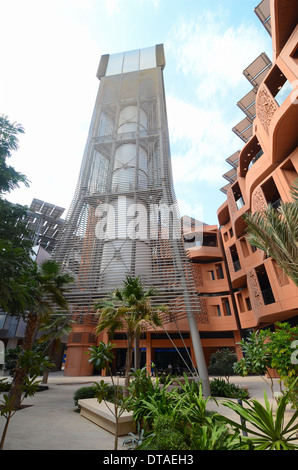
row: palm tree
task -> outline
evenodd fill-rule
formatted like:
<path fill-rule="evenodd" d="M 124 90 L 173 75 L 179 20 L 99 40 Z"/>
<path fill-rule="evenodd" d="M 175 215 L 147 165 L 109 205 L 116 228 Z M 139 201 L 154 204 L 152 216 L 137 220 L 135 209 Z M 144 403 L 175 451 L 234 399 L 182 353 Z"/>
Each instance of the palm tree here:
<path fill-rule="evenodd" d="M 58 307 L 63 310 L 67 310 L 68 304 L 65 295 L 67 286 L 73 279 L 67 274 L 61 274 L 59 265 L 56 261 L 49 259 L 39 266 L 35 262 L 31 269 L 23 275 L 22 282 L 30 300 L 28 303 L 28 313 L 25 317 L 26 321 L 26 327 L 24 339 L 22 347 L 24 351 L 31 349 L 35 340 L 41 320 L 46 318 L 53 312 L 53 308 Z M 13 397 L 15 409 L 19 407 L 21 399 L 21 391 L 26 375 L 26 371 L 17 366 L 14 376 L 9 396 Z"/>
<path fill-rule="evenodd" d="M 156 291 L 152 287 L 145 291 L 142 285 L 139 277 L 135 278 L 127 276 L 122 289 L 117 288 L 109 294 L 108 298 L 96 304 L 95 307 L 100 315 L 98 324 L 96 328 L 97 334 L 107 329 L 112 338 L 116 330 L 124 331 L 127 337 L 127 347 L 125 371 L 125 393 L 128 394 L 129 376 L 132 360 L 133 345 L 136 337 L 140 337 L 141 332 L 145 329 L 146 325 L 155 326 L 161 326 L 162 322 L 159 313 L 167 311 L 167 307 L 161 306 L 151 306 L 151 297 L 156 295 Z"/>
<path fill-rule="evenodd" d="M 243 217 L 247 225 L 247 238 L 250 244 L 262 250 L 269 256 L 273 258 L 276 262 L 292 280 L 298 287 L 298 193 L 298 179 L 293 186 L 291 193 L 293 198 L 293 202 L 282 202 L 276 210 L 269 204 L 267 209 L 262 212 L 249 213 L 244 215 Z"/>

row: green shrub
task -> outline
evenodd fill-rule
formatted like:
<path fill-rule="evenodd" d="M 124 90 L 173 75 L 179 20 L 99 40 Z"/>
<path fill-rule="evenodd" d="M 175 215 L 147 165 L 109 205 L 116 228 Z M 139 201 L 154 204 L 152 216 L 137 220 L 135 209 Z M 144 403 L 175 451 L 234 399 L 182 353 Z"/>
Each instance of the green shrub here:
<path fill-rule="evenodd" d="M 82 399 L 94 398 L 95 397 L 96 389 L 94 385 L 90 386 L 88 386 L 82 387 L 75 392 L 73 396 L 74 402 L 76 407 L 78 407 L 78 401 Z"/>
<path fill-rule="evenodd" d="M 249 396 L 248 391 L 234 384 L 229 383 L 224 380 L 225 379 L 219 379 L 217 378 L 210 381 L 210 385 L 211 395 L 214 397 L 238 398 L 242 399 L 250 397 Z"/>
<path fill-rule="evenodd" d="M 185 450 L 189 449 L 187 442 L 186 435 L 177 428 L 176 421 L 171 416 L 167 415 L 156 416 L 153 426 L 153 431 L 143 442 L 137 449 L 144 450 Z"/>
<path fill-rule="evenodd" d="M 5 369 L 9 371 L 10 374 L 13 375 L 17 364 L 18 358 L 22 350 L 21 346 L 17 346 L 16 348 L 10 348 L 5 351 Z"/>
<path fill-rule="evenodd" d="M 7 392 L 9 391 L 11 387 L 11 383 L 6 381 L 6 379 L 0 379 L 0 392 Z"/>
<path fill-rule="evenodd" d="M 11 387 L 11 383 L 10 381 L 6 381 L 6 379 L 0 379 L 0 393 L 5 392 L 9 392 L 9 391 Z M 45 391 L 43 390 L 48 390 L 48 386 L 43 384 L 38 384 L 36 387 L 36 392 Z"/>
<path fill-rule="evenodd" d="M 233 365 L 237 362 L 237 356 L 235 352 L 233 352 L 227 348 L 222 348 L 213 353 L 210 358 L 210 364 L 208 368 L 209 374 L 212 375 L 224 376 L 228 380 L 230 375 L 233 375 L 234 373 Z"/>
<path fill-rule="evenodd" d="M 77 411 L 79 411 L 79 409 L 78 401 L 82 399 L 95 398 L 99 395 L 99 392 L 101 387 L 101 383 L 97 384 L 95 384 L 90 386 L 86 386 L 82 387 L 75 392 L 73 396 L 74 402 L 76 407 L 78 407 Z M 112 402 L 114 401 L 115 394 L 113 386 L 105 384 L 104 391 L 105 389 L 104 398 L 106 400 Z M 118 387 L 118 397 L 120 401 L 123 397 L 123 392 L 122 387 Z"/>

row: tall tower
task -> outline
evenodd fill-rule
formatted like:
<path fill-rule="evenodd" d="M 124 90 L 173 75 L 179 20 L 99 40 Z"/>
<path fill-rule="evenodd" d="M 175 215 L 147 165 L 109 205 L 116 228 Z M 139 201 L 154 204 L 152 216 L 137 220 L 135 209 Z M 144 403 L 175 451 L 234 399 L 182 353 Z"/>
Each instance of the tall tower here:
<path fill-rule="evenodd" d="M 154 286 L 159 293 L 153 300 L 159 304 L 167 304 L 176 320 L 188 316 L 195 352 L 200 346 L 195 316 L 200 315 L 199 299 L 195 293 L 182 240 L 180 220 L 173 186 L 165 99 L 163 73 L 165 63 L 163 45 L 116 54 L 102 56 L 97 73 L 100 83 L 76 190 L 67 218 L 65 228 L 55 252 L 55 257 L 76 279 L 68 299 L 77 322 L 69 339 L 66 368 L 66 375 L 81 375 L 89 373 L 85 350 L 93 341 L 94 319 L 94 304 L 116 286 L 120 286 L 127 275 L 140 276 L 145 286 Z M 195 359 L 202 364 L 202 349 Z"/>

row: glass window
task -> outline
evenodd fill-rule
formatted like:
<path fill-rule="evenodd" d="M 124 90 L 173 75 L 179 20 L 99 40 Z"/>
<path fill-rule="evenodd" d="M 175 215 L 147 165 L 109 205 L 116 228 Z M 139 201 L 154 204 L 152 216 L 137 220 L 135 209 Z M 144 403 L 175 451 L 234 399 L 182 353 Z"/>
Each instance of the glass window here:
<path fill-rule="evenodd" d="M 122 67 L 123 63 L 124 53 L 119 53 L 117 54 L 113 54 L 109 56 L 108 66 L 107 67 L 106 76 L 110 75 L 114 75 L 119 74 L 122 72 Z"/>
<path fill-rule="evenodd" d="M 155 46 L 147 48 L 141 49 L 140 54 L 140 70 L 157 67 L 156 66 L 156 57 Z"/>
<path fill-rule="evenodd" d="M 125 52 L 124 57 L 123 69 L 123 73 L 131 72 L 139 70 L 139 58 L 140 52 L 139 50 L 135 50 L 133 51 Z"/>

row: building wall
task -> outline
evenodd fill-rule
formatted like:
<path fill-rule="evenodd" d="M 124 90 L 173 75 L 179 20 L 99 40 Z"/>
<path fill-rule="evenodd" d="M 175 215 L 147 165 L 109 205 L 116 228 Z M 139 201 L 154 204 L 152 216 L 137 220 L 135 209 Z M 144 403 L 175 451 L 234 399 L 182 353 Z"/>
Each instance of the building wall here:
<path fill-rule="evenodd" d="M 294 283 L 284 274 L 273 259 L 267 258 L 264 252 L 253 249 L 245 238 L 246 226 L 242 217 L 244 213 L 265 210 L 269 203 L 278 208 L 280 201 L 291 201 L 290 189 L 292 184 L 298 177 L 298 135 L 297 131 L 298 115 L 297 90 L 298 69 L 297 48 L 298 37 L 297 14 L 297 1 L 271 1 L 271 16 L 273 51 L 274 60 L 271 68 L 258 90 L 256 98 L 256 116 L 253 123 L 253 135 L 240 152 L 236 180 L 227 191 L 227 201 L 218 209 L 218 216 L 225 254 L 240 320 L 241 328 L 258 328 L 277 321 L 283 321 L 297 316 L 298 306 L 298 290 Z M 291 84 L 293 90 L 288 94 L 284 91 L 285 100 L 281 95 L 284 89 Z"/>

